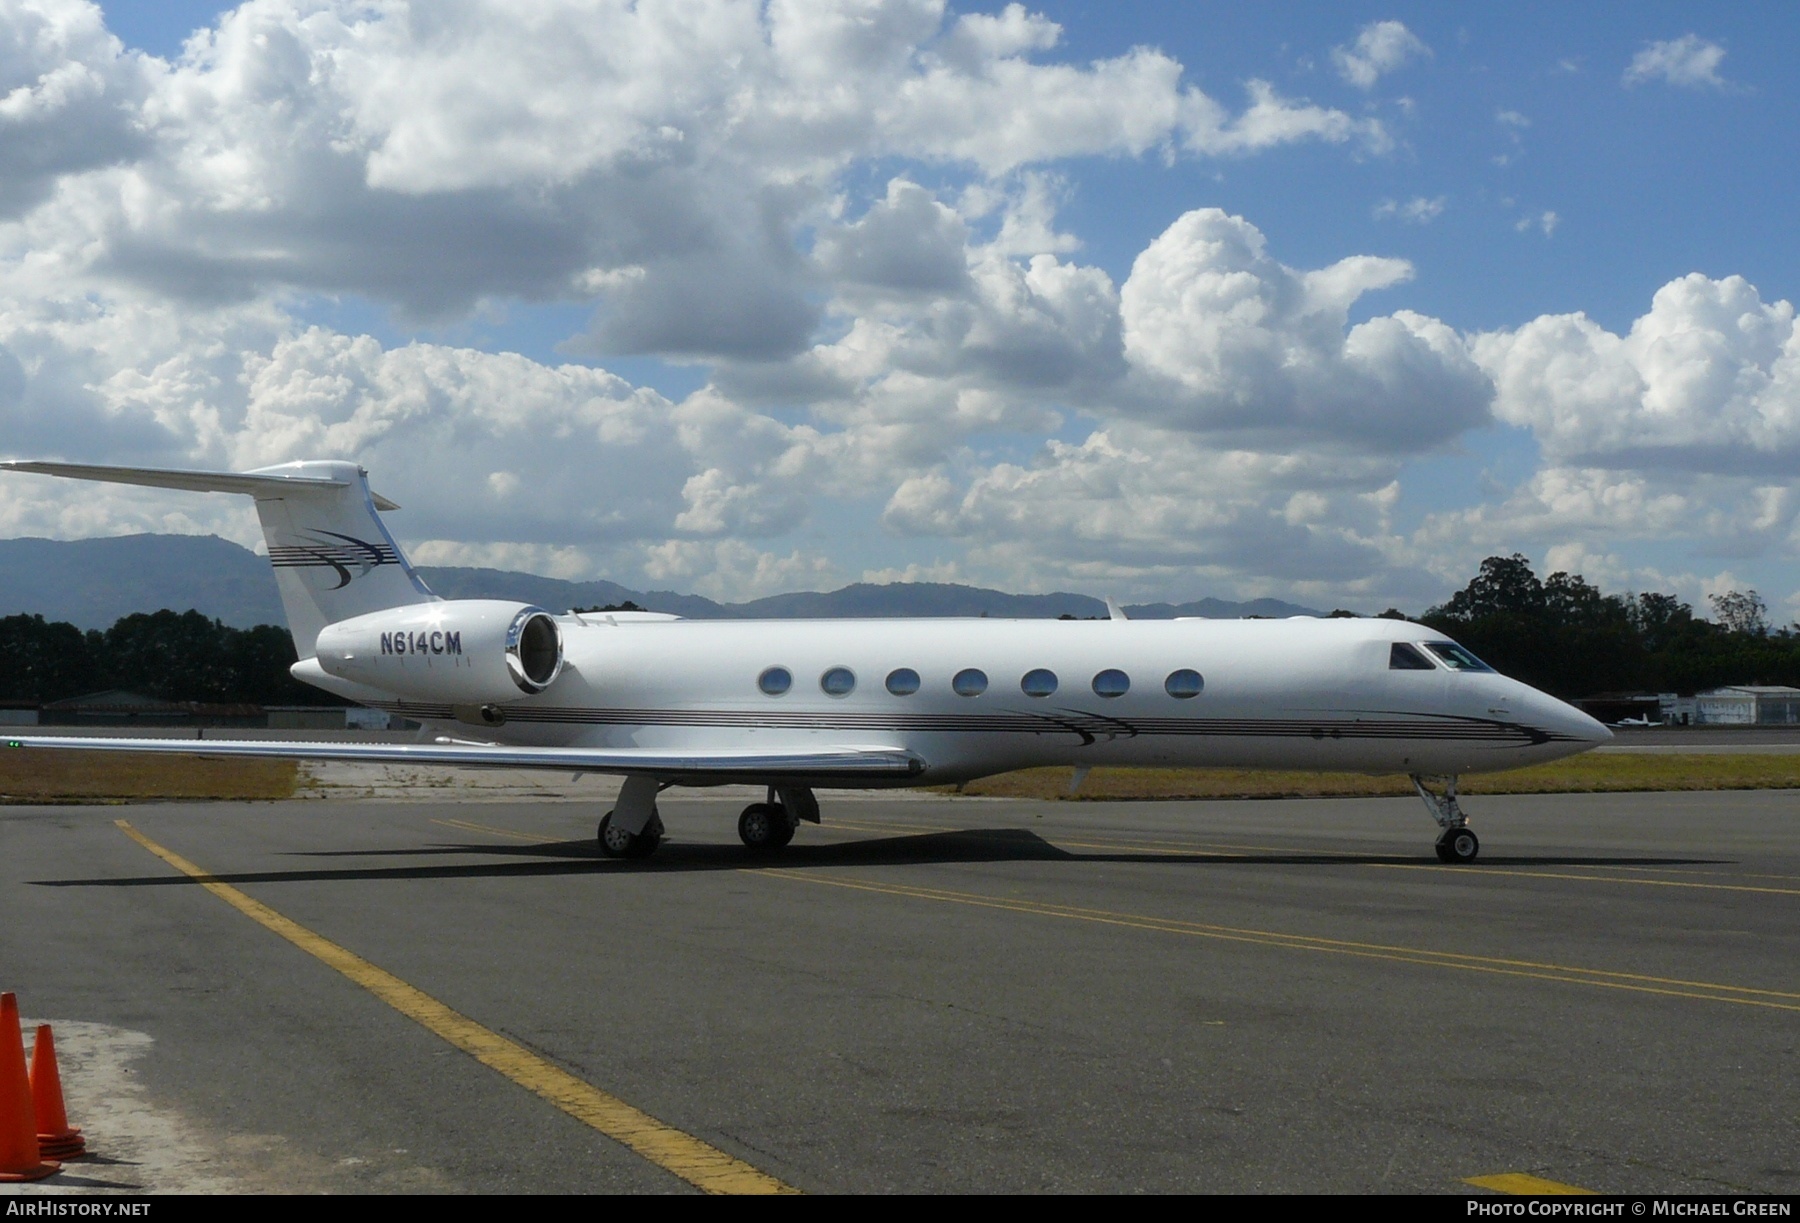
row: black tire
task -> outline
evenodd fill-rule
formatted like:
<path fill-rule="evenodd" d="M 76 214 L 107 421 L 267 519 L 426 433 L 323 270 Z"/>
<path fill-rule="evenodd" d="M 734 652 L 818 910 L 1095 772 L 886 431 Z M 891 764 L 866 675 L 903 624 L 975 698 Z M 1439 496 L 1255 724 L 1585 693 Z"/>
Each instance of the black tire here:
<path fill-rule="evenodd" d="M 626 856 L 632 858 L 647 858 L 659 848 L 663 838 L 659 824 L 654 823 L 633 839 L 633 844 Z"/>
<path fill-rule="evenodd" d="M 615 858 L 644 858 L 655 852 L 662 840 L 663 826 L 659 816 L 653 811 L 650 823 L 637 835 L 612 830 L 611 823 L 613 812 L 609 810 L 599 823 L 597 837 L 601 854 Z"/>
<path fill-rule="evenodd" d="M 783 804 L 775 804 L 774 809 L 778 817 L 776 824 L 776 835 L 771 844 L 771 849 L 784 849 L 793 839 L 797 830 L 798 822 Z"/>
<path fill-rule="evenodd" d="M 1475 861 L 1479 853 L 1480 845 L 1479 840 L 1474 831 L 1466 826 L 1449 829 L 1438 841 L 1438 851 L 1443 861 L 1452 864 L 1467 864 Z"/>
<path fill-rule="evenodd" d="M 795 829 L 794 822 L 780 804 L 756 803 L 745 808 L 738 822 L 738 833 L 745 846 L 754 853 L 773 852 L 785 847 L 792 840 Z"/>

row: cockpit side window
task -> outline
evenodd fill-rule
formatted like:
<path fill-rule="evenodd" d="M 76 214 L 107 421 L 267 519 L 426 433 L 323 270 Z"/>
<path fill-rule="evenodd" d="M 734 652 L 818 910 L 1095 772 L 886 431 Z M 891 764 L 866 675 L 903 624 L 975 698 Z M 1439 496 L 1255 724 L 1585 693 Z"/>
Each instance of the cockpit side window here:
<path fill-rule="evenodd" d="M 1427 650 L 1452 670 L 1467 672 L 1493 672 L 1493 668 L 1483 662 L 1467 649 L 1456 643 L 1449 641 L 1435 641 L 1422 643 Z"/>
<path fill-rule="evenodd" d="M 1434 664 L 1419 650 L 1413 646 L 1405 643 L 1394 643 L 1390 650 L 1390 670 L 1428 670 L 1435 669 Z"/>

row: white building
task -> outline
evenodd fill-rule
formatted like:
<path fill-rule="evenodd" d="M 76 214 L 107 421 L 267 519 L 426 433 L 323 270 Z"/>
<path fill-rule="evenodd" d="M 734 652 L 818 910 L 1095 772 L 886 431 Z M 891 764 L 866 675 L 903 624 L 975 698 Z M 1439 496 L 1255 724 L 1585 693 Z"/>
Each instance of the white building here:
<path fill-rule="evenodd" d="M 1781 686 L 1741 685 L 1729 686 L 1698 694 L 1695 698 L 1695 721 L 1700 724 L 1719 725 L 1765 725 L 1800 724 L 1800 688 Z"/>

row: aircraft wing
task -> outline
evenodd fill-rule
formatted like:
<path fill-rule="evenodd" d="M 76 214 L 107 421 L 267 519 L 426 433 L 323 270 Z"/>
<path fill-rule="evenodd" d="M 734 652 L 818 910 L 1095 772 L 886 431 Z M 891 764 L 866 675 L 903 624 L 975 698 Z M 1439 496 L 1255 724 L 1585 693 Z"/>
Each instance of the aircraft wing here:
<path fill-rule="evenodd" d="M 29 735 L 4 739 L 6 749 L 52 749 L 170 754 L 215 757 L 249 757 L 380 763 L 407 763 L 502 768 L 529 768 L 622 775 L 652 776 L 662 780 L 695 783 L 743 782 L 765 785 L 775 779 L 903 780 L 924 771 L 925 762 L 909 751 L 888 747 L 846 747 L 697 750 L 653 748 L 545 748 L 455 742 L 422 744 L 322 742 L 266 740 L 115 738 Z"/>

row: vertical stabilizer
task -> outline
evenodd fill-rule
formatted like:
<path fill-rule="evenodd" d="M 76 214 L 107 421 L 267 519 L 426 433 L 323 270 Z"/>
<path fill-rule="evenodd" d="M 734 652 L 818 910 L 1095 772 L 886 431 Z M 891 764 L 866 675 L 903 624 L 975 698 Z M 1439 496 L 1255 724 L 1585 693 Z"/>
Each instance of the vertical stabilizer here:
<path fill-rule="evenodd" d="M 312 656 L 319 631 L 327 624 L 361 614 L 435 599 L 382 523 L 363 468 L 347 462 L 299 462 L 245 474 L 278 478 L 257 491 L 255 502 L 296 649 L 301 659 Z M 333 481 L 331 488 L 308 482 L 284 482 L 290 474 Z"/>
<path fill-rule="evenodd" d="M 297 653 L 302 660 L 313 656 L 319 631 L 329 623 L 378 610 L 432 601 L 436 598 L 425 586 L 380 520 L 379 510 L 399 508 L 369 491 L 366 472 L 353 462 L 312 461 L 285 464 L 243 473 L 183 471 L 38 462 L 8 462 L 0 468 L 39 474 L 193 491 L 241 493 L 254 498 Z"/>

